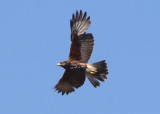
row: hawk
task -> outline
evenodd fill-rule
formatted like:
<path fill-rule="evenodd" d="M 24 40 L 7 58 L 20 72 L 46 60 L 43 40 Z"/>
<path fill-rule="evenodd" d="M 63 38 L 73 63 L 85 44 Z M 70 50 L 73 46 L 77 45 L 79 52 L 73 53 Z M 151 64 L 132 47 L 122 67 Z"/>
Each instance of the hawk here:
<path fill-rule="evenodd" d="M 71 93 L 71 92 L 75 91 L 75 88 L 78 88 L 84 84 L 85 78 L 86 77 L 88 78 L 91 83 L 95 88 L 98 86 L 100 86 L 100 84 L 98 80 L 103 81 L 108 78 L 107 77 L 108 71 L 106 62 L 105 61 L 105 60 L 99 62 L 88 64 L 87 63 L 89 60 L 91 56 L 93 49 L 94 45 L 94 41 L 93 36 L 91 33 L 86 33 L 86 31 L 89 27 L 91 23 L 90 21 L 90 17 L 87 17 L 87 13 L 85 12 L 83 15 L 82 11 L 81 9 L 79 13 L 77 10 L 75 16 L 73 13 L 72 18 L 70 21 L 71 35 L 71 45 L 69 57 L 67 60 L 59 63 L 57 65 L 62 67 L 66 70 L 65 71 L 62 77 L 59 81 L 55 88 L 58 92 L 58 93 L 62 93 L 62 95 Z"/>

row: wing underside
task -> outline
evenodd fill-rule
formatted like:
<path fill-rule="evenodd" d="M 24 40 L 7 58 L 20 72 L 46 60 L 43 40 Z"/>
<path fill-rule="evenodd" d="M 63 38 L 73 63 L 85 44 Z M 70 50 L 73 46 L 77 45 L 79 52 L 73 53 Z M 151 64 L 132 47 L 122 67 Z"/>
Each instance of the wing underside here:
<path fill-rule="evenodd" d="M 74 91 L 75 89 L 73 88 L 78 88 L 84 84 L 85 78 L 85 72 L 82 70 L 66 70 L 63 76 L 55 87 L 59 94 L 61 91 L 63 96 L 65 93 L 68 94 Z"/>
<path fill-rule="evenodd" d="M 72 20 L 70 21 L 71 27 L 71 45 L 70 54 L 68 60 L 69 61 L 71 61 L 76 60 L 82 62 L 87 63 L 91 56 L 93 49 L 94 45 L 94 41 L 93 36 L 91 33 L 87 34 L 86 35 L 86 30 L 89 28 L 90 24 L 90 18 L 89 16 L 86 20 L 87 15 L 85 11 L 84 16 L 81 10 L 80 13 L 76 12 L 76 17 L 73 13 Z"/>

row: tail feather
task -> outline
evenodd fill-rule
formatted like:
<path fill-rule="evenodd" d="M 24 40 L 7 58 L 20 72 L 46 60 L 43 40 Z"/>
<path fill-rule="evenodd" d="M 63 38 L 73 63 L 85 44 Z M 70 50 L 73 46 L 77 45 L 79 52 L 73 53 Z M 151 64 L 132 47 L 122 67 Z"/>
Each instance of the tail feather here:
<path fill-rule="evenodd" d="M 100 86 L 100 83 L 94 78 L 90 75 L 87 75 L 87 77 L 92 84 L 95 88 L 98 86 Z"/>
<path fill-rule="evenodd" d="M 107 79 L 108 69 L 107 70 L 107 65 L 105 61 L 106 60 L 104 60 L 99 62 L 88 64 L 87 65 L 87 72 L 86 73 L 87 77 L 94 87 L 96 87 L 100 85 L 100 82 L 99 84 L 98 80 L 102 81 L 106 81 L 104 80 Z"/>

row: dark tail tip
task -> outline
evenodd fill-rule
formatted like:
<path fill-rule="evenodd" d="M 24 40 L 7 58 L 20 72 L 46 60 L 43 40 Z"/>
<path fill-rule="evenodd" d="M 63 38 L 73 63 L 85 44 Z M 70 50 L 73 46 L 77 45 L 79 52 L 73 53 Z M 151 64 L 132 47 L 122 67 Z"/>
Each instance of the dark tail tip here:
<path fill-rule="evenodd" d="M 105 61 L 105 60 L 102 61 L 90 64 L 97 69 L 100 75 L 101 74 L 105 74 L 105 75 L 109 74 L 107 64 Z M 106 78 L 107 80 L 107 77 Z"/>
<path fill-rule="evenodd" d="M 105 60 L 102 61 L 90 64 L 87 65 L 89 66 L 93 66 L 91 67 L 90 68 L 91 71 L 88 75 L 90 76 L 87 76 L 90 81 L 94 87 L 96 87 L 100 85 L 98 81 L 98 80 L 102 81 L 106 81 L 104 80 L 107 79 L 108 71 L 107 65 L 105 61 Z M 94 67 L 93 69 L 91 68 Z"/>

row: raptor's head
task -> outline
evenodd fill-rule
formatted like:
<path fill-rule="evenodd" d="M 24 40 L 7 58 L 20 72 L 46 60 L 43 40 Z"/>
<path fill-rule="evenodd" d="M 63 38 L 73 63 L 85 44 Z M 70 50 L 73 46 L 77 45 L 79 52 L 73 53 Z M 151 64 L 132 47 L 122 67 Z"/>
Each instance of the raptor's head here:
<path fill-rule="evenodd" d="M 62 61 L 64 62 L 60 62 L 56 65 L 63 67 L 64 68 L 66 68 L 68 65 L 67 61 Z"/>

